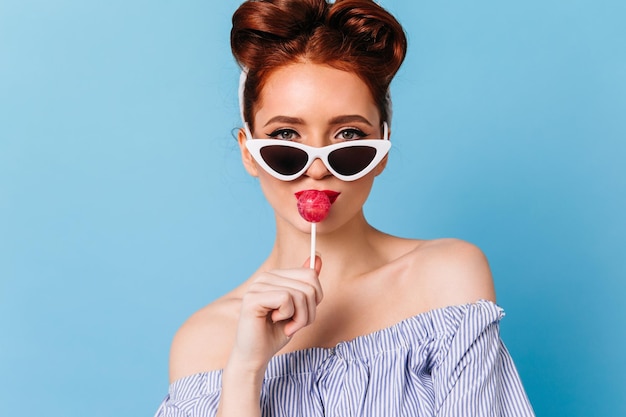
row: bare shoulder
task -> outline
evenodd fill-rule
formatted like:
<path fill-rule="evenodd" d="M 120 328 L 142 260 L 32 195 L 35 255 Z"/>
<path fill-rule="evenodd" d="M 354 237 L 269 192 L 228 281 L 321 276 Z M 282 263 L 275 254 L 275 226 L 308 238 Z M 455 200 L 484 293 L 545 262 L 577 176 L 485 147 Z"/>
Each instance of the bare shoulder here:
<path fill-rule="evenodd" d="M 223 368 L 230 352 L 234 338 L 234 331 L 240 305 L 240 300 L 232 296 L 225 296 L 206 306 L 195 313 L 180 327 L 174 337 L 170 352 L 170 382 L 194 374 Z"/>
<path fill-rule="evenodd" d="M 481 299 L 495 301 L 495 291 L 492 276 L 486 256 L 478 247 L 468 242 L 457 239 L 436 239 L 438 240 L 425 241 L 411 252 L 411 275 L 419 277 L 417 284 L 424 295 L 430 309 L 453 305 L 457 305 L 475 302 Z"/>

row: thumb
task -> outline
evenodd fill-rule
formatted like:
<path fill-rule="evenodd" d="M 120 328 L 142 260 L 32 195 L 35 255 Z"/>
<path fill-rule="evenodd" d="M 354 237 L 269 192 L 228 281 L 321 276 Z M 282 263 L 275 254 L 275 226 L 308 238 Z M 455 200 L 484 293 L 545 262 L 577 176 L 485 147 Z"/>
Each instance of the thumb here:
<path fill-rule="evenodd" d="M 315 258 L 314 269 L 318 275 L 320 273 L 322 265 L 322 261 L 320 256 L 316 255 Z M 310 267 L 310 257 L 308 257 L 305 262 L 304 261 L 303 267 L 308 268 Z"/>

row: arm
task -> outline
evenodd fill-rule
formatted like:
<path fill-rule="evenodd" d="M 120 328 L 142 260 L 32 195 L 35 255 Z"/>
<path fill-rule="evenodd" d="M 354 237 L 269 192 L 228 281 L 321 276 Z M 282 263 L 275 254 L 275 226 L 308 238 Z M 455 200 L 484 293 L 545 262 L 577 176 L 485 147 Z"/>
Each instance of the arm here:
<path fill-rule="evenodd" d="M 286 345 L 296 332 L 313 322 L 317 306 L 322 298 L 322 291 L 318 276 L 321 266 L 321 260 L 317 257 L 315 271 L 305 267 L 293 270 L 277 271 L 260 275 L 249 288 L 242 301 L 235 342 L 222 376 L 222 390 L 217 416 L 244 416 L 249 417 L 260 416 L 260 393 L 267 364 L 273 355 Z"/>
<path fill-rule="evenodd" d="M 308 258 L 303 267 L 289 270 L 277 270 L 260 274 L 246 288 L 242 296 L 224 298 L 195 313 L 179 330 L 174 338 L 170 355 L 170 392 L 157 413 L 158 417 L 202 417 L 218 415 L 231 417 L 260 415 L 260 395 L 266 368 L 270 358 L 290 341 L 291 336 L 314 320 L 317 306 L 323 296 L 318 277 L 322 261 L 317 257 L 314 270 L 308 268 Z"/>
<path fill-rule="evenodd" d="M 487 416 L 507 416 L 528 417 L 534 415 L 512 360 L 499 336 L 499 323 L 502 313 L 494 304 L 480 303 L 471 306 L 461 322 L 459 329 L 452 339 L 447 352 L 433 369 L 432 374 L 437 408 L 436 417 L 466 416 L 480 417 Z"/>
<path fill-rule="evenodd" d="M 504 313 L 495 304 L 495 291 L 487 259 L 479 248 L 469 243 L 453 239 L 444 239 L 433 243 L 428 259 L 430 272 L 434 278 L 431 291 L 435 306 L 464 305 L 471 303 L 462 317 L 455 317 L 453 321 L 459 320 L 458 328 L 438 357 L 431 371 L 436 404 L 436 417 L 475 416 L 529 416 L 533 414 L 512 361 L 499 336 L 499 322 Z M 477 302 L 484 299 L 491 302 Z"/>

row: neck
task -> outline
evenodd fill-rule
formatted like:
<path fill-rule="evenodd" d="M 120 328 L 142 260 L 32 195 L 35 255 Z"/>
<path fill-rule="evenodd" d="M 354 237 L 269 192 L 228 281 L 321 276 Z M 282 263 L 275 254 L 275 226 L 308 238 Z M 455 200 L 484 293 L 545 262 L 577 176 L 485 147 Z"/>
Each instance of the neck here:
<path fill-rule="evenodd" d="M 368 224 L 361 211 L 357 216 L 341 227 L 330 232 L 322 233 L 318 232 L 316 237 L 317 241 L 316 250 L 322 261 L 322 270 L 319 279 L 328 280 L 337 277 L 354 277 L 378 268 L 387 261 L 383 258 L 381 243 L 385 235 Z M 264 269 L 278 269 L 291 268 L 303 266 L 310 253 L 310 233 L 304 233 L 277 219 L 277 236 L 272 252 L 262 267 Z"/>

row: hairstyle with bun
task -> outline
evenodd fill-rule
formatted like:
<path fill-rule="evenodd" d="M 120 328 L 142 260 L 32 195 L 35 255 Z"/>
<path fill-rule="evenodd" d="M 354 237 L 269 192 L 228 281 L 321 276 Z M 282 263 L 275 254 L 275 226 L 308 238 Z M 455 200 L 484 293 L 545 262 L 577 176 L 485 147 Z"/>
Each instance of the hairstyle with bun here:
<path fill-rule="evenodd" d="M 328 65 L 341 70 L 353 72 L 366 83 L 380 111 L 382 120 L 389 120 L 390 99 L 388 93 L 389 85 L 406 56 L 407 42 L 403 28 L 393 16 L 372 0 L 337 0 L 333 4 L 323 0 L 248 0 L 237 9 L 232 18 L 231 47 L 234 56 L 238 63 L 247 74 L 245 80 L 242 108 L 243 119 L 251 124 L 254 109 L 265 81 L 272 71 L 295 62 L 309 62 Z"/>

